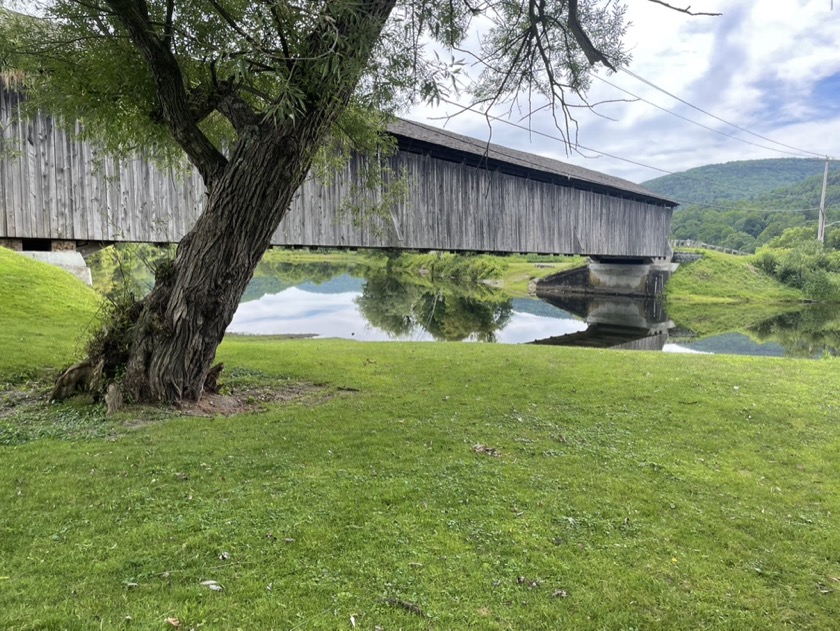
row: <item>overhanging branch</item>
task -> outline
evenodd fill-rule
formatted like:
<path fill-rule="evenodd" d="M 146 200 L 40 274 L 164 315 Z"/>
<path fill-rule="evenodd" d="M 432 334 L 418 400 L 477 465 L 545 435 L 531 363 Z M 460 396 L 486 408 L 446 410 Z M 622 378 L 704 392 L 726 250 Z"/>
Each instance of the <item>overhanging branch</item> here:
<path fill-rule="evenodd" d="M 691 6 L 683 8 L 677 7 L 670 4 L 661 0 L 647 0 L 649 1 L 663 6 L 675 11 L 681 12 L 693 16 L 718 16 L 722 15 L 721 13 L 705 12 L 695 12 L 691 11 Z"/>
<path fill-rule="evenodd" d="M 177 60 L 165 41 L 160 39 L 152 26 L 145 3 L 132 0 L 105 0 L 114 13 L 141 55 L 154 81 L 155 89 L 161 108 L 161 115 L 178 144 L 182 147 L 209 187 L 225 167 L 227 160 L 199 128 L 186 91 L 180 67 Z"/>
<path fill-rule="evenodd" d="M 578 18 L 578 5 L 577 0 L 568 0 L 568 21 L 569 29 L 592 66 L 599 61 L 615 73 L 616 69 L 603 53 L 596 48 L 583 29 Z"/>

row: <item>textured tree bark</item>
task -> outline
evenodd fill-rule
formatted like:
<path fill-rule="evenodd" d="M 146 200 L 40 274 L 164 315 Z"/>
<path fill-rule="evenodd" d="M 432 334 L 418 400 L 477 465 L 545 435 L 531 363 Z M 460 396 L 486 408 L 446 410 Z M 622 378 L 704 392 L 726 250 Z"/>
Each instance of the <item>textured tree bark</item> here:
<path fill-rule="evenodd" d="M 323 124 L 297 128 L 285 138 L 277 138 L 277 128 L 255 128 L 241 138 L 227 168 L 211 189 L 205 211 L 189 234 L 181 241 L 173 265 L 160 275 L 153 290 L 144 302 L 143 309 L 135 325 L 130 353 L 123 384 L 124 393 L 133 401 L 159 401 L 196 400 L 200 397 L 215 354 L 257 264 L 270 243 L 270 238 L 291 203 L 292 197 L 306 175 L 312 155 L 325 131 Z"/>
<path fill-rule="evenodd" d="M 144 301 L 131 330 L 131 342 L 122 383 L 123 392 L 131 402 L 197 400 L 201 396 L 214 356 L 255 268 L 308 171 L 315 153 L 350 98 L 397 0 L 368 0 L 351 3 L 335 0 L 318 9 L 325 17 L 307 39 L 308 47 L 292 77 L 303 97 L 303 106 L 295 108 L 298 114 L 280 122 L 251 110 L 246 101 L 232 94 L 220 95 L 214 107 L 233 124 L 238 138 L 230 158 L 223 157 L 202 133 L 197 123 L 207 112 L 197 114 L 191 109 L 180 68 L 166 37 L 157 36 L 145 5 L 131 0 L 106 0 L 141 54 L 151 74 L 163 117 L 171 132 L 202 175 L 209 192 L 205 210 L 190 233 L 181 242 L 172 265 L 159 273 L 154 289 Z"/>

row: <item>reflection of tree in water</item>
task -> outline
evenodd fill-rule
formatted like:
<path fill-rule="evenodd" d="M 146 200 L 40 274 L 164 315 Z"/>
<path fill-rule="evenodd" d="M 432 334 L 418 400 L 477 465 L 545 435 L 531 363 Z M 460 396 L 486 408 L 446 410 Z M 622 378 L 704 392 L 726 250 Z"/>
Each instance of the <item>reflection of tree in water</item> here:
<path fill-rule="evenodd" d="M 267 294 L 279 293 L 291 287 L 307 282 L 318 285 L 326 282 L 340 275 L 350 273 L 356 266 L 331 262 L 308 262 L 304 263 L 269 261 L 263 260 L 259 265 L 240 302 L 246 302 L 258 299 Z"/>
<path fill-rule="evenodd" d="M 384 270 L 378 270 L 367 273 L 362 295 L 355 299 L 361 313 L 370 323 L 394 336 L 405 336 L 411 333 L 416 325 L 413 314 L 414 306 L 419 300 L 424 289 Z"/>
<path fill-rule="evenodd" d="M 362 294 L 356 301 L 363 316 L 373 325 L 394 336 L 406 337 L 418 328 L 427 331 L 437 340 L 459 341 L 472 337 L 480 341 L 495 341 L 496 332 L 505 326 L 511 318 L 513 306 L 510 298 L 501 292 L 481 283 L 458 285 L 437 280 L 434 284 L 412 274 L 400 273 L 388 267 L 369 271 Z"/>
<path fill-rule="evenodd" d="M 826 353 L 833 355 L 840 355 L 840 316 L 835 305 L 820 305 L 796 311 L 783 313 L 763 321 L 751 327 L 750 331 L 762 341 L 776 342 L 784 348 L 786 355 L 796 357 L 813 357 Z"/>

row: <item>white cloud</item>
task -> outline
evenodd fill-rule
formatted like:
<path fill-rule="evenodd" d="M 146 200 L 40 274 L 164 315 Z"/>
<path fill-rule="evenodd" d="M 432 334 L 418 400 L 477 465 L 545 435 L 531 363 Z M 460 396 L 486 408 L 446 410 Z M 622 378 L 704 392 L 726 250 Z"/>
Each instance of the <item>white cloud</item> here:
<path fill-rule="evenodd" d="M 742 0 L 698 0 L 691 3 L 693 11 L 722 11 L 722 17 L 691 17 L 642 0 L 629 0 L 628 17 L 632 23 L 625 40 L 634 57 L 629 69 L 651 82 L 716 115 L 774 140 L 821 154 L 840 155 L 840 115 L 833 103 L 815 102 L 813 94 L 819 82 L 840 73 L 840 57 L 835 46 L 840 39 L 840 5 L 832 13 L 829 0 L 775 0 L 771 3 Z M 704 164 L 734 160 L 783 157 L 781 153 L 731 140 L 686 122 L 642 102 L 605 104 L 597 110 L 614 121 L 584 111 L 579 116 L 581 145 L 669 171 L 678 171 Z M 493 122 L 492 141 L 637 181 L 650 179 L 662 173 L 609 158 L 567 157 L 562 143 Z M 727 126 L 692 109 L 623 73 L 611 75 L 600 69 L 599 76 L 654 103 L 709 126 L 759 144 L 786 150 Z M 446 128 L 482 139 L 489 138 L 484 117 L 469 114 L 449 120 Z M 451 105 L 432 110 L 425 107 L 415 109 L 409 117 L 443 127 L 443 122 L 428 119 L 456 111 Z M 629 97 L 604 84 L 594 80 L 589 100 L 597 101 Z M 530 122 L 535 129 L 558 136 L 548 113 L 539 113 Z"/>

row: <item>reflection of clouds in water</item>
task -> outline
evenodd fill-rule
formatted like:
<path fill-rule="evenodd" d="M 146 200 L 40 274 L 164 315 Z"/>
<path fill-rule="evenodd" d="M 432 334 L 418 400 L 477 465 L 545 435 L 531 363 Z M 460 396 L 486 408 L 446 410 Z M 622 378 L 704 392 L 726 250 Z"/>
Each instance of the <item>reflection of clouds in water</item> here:
<path fill-rule="evenodd" d="M 294 288 L 290 288 L 279 293 L 265 295 L 259 299 L 241 304 L 227 330 L 231 333 L 241 333 L 261 335 L 296 334 L 314 334 L 321 337 L 335 337 L 368 341 L 429 341 L 433 337 L 419 326 L 409 336 L 397 337 L 369 324 L 359 311 L 355 301 L 361 294 L 353 292 L 331 294 L 313 293 Z M 503 330 L 496 332 L 498 341 L 504 343 L 522 343 L 545 337 L 560 335 L 584 330 L 587 326 L 583 321 L 540 316 L 514 311 L 508 324 Z"/>
<path fill-rule="evenodd" d="M 700 351 L 685 347 L 676 344 L 672 344 L 666 343 L 663 347 L 663 352 L 679 353 L 692 354 L 712 354 L 704 351 Z"/>
<path fill-rule="evenodd" d="M 587 329 L 587 324 L 581 320 L 553 318 L 518 312 L 514 312 L 508 325 L 501 331 L 497 333 L 497 340 L 502 343 L 524 343 L 543 338 L 564 335 L 581 331 Z M 562 313 L 558 309 L 558 314 Z"/>
<path fill-rule="evenodd" d="M 386 333 L 370 326 L 358 311 L 355 300 L 360 294 L 353 292 L 330 294 L 305 292 L 297 288 L 290 288 L 279 293 L 265 295 L 259 299 L 241 304 L 227 330 L 231 333 L 243 333 L 261 335 L 284 334 L 313 334 L 323 337 L 340 337 L 366 341 L 391 339 Z"/>

